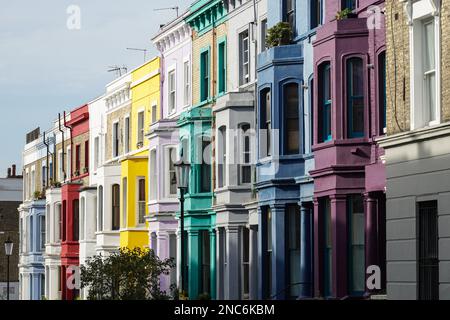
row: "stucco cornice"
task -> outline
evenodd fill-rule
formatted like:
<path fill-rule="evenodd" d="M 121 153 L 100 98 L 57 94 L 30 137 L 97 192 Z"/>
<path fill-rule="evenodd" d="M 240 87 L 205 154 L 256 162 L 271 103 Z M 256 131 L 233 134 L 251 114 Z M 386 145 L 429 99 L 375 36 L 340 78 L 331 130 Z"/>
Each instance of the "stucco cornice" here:
<path fill-rule="evenodd" d="M 382 148 L 387 149 L 398 147 L 398 146 L 412 144 L 443 137 L 447 136 L 450 137 L 450 122 L 440 125 L 432 127 L 428 127 L 406 132 L 388 136 L 378 139 L 377 141 Z"/>

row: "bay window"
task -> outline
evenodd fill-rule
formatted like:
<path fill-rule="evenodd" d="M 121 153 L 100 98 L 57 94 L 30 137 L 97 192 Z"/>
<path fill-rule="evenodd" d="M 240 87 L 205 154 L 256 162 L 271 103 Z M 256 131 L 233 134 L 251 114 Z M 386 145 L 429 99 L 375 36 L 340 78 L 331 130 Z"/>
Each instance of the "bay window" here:
<path fill-rule="evenodd" d="M 202 137 L 201 143 L 202 149 L 201 147 L 200 170 L 200 192 L 204 193 L 211 192 L 211 163 L 210 165 L 211 157 L 211 151 L 210 142 L 208 138 Z"/>
<path fill-rule="evenodd" d="M 138 177 L 138 224 L 140 225 L 145 224 L 146 208 L 146 189 L 145 185 L 146 185 L 145 179 L 144 177 L 140 177 L 139 179 Z"/>
<path fill-rule="evenodd" d="M 300 150 L 299 135 L 299 85 L 295 83 L 291 83 L 284 86 L 284 110 L 285 126 L 284 130 L 285 144 L 285 154 L 298 154 Z"/>
<path fill-rule="evenodd" d="M 260 95 L 260 110 L 261 114 L 260 127 L 261 130 L 260 135 L 260 142 L 261 140 L 260 149 L 260 157 L 266 157 L 271 155 L 271 150 L 272 128 L 271 121 L 272 117 L 271 108 L 271 93 L 270 89 L 263 89 Z"/>
<path fill-rule="evenodd" d="M 125 228 L 127 227 L 127 212 L 128 188 L 128 180 L 125 176 L 122 180 L 122 194 L 123 192 L 122 201 L 122 227 Z"/>
<path fill-rule="evenodd" d="M 115 183 L 112 187 L 112 222 L 111 226 L 113 231 L 116 231 L 120 229 L 120 185 Z"/>
<path fill-rule="evenodd" d="M 363 60 L 360 58 L 351 58 L 347 60 L 347 116 L 348 122 L 347 120 L 348 138 L 363 137 L 364 135 L 364 115 L 365 111 L 364 100 L 364 83 Z"/>
<path fill-rule="evenodd" d="M 250 143 L 251 139 L 250 134 L 250 125 L 246 123 L 239 126 L 240 127 L 239 134 L 240 132 L 239 143 L 240 148 L 239 153 L 241 158 L 239 164 L 239 184 L 247 184 L 251 183 L 251 147 Z"/>
<path fill-rule="evenodd" d="M 324 62 L 319 68 L 319 86 L 318 90 L 319 94 L 319 129 L 320 127 L 319 136 L 319 142 L 326 142 L 332 139 L 331 123 L 332 117 L 332 101 L 331 78 L 331 67 L 329 62 Z"/>
<path fill-rule="evenodd" d="M 226 182 L 225 183 L 226 177 L 226 161 L 227 145 L 226 147 L 227 142 L 226 135 L 227 135 L 227 131 L 225 126 L 223 126 L 219 128 L 218 133 L 218 159 L 217 163 L 218 181 L 218 187 L 221 188 L 225 186 Z"/>
<path fill-rule="evenodd" d="M 80 224 L 79 226 L 80 220 L 80 212 L 79 201 L 80 200 L 76 199 L 72 201 L 73 218 L 72 225 L 72 241 L 79 241 L 80 237 L 79 238 L 80 232 L 79 234 L 80 228 Z"/>
<path fill-rule="evenodd" d="M 165 160 L 166 158 L 165 164 L 166 162 L 167 168 L 165 182 L 166 189 L 165 194 L 166 197 L 176 197 L 177 193 L 177 187 L 176 174 L 175 167 L 176 153 L 176 149 L 172 147 L 166 149 Z"/>
<path fill-rule="evenodd" d="M 350 245 L 349 250 L 349 268 L 348 272 L 349 276 L 349 290 L 351 294 L 363 294 L 365 290 L 365 226 L 364 205 L 364 201 L 362 195 L 352 195 L 354 196 L 349 196 L 348 201 L 349 237 L 349 241 Z"/>

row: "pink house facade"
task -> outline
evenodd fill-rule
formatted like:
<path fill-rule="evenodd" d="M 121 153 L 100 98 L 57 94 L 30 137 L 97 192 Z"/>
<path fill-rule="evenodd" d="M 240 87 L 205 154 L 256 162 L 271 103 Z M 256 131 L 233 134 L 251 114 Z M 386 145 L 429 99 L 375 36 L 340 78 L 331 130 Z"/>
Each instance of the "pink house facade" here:
<path fill-rule="evenodd" d="M 315 169 L 309 173 L 314 179 L 314 295 L 329 298 L 362 297 L 381 292 L 385 289 L 385 170 L 383 163 L 384 152 L 374 140 L 385 133 L 385 33 L 383 9 L 385 1 L 353 0 L 326 0 L 324 25 L 318 28 L 314 48 L 314 137 L 313 150 L 315 157 Z M 346 8 L 352 9 L 352 13 L 342 19 L 337 19 L 336 14 Z"/>

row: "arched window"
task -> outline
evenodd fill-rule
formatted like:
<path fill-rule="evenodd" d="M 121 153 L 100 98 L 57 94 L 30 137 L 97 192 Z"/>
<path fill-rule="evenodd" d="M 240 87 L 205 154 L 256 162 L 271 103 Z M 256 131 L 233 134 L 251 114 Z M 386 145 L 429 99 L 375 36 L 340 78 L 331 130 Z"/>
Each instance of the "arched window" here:
<path fill-rule="evenodd" d="M 98 223 L 97 227 L 97 231 L 101 232 L 102 230 L 103 232 L 103 205 L 104 207 L 103 198 L 104 198 L 103 191 L 103 186 L 99 186 L 98 189 L 98 208 L 97 212 L 98 216 L 97 223 Z"/>
<path fill-rule="evenodd" d="M 260 123 L 260 156 L 262 157 L 266 157 L 271 155 L 271 142 L 272 128 L 271 121 L 272 117 L 271 108 L 271 92 L 269 88 L 265 88 L 267 89 L 262 90 L 260 94 L 260 112 L 261 116 Z"/>
<path fill-rule="evenodd" d="M 284 86 L 284 113 L 285 123 L 284 127 L 285 147 L 285 154 L 298 154 L 300 150 L 299 135 L 299 85 L 295 83 L 291 83 Z"/>
<path fill-rule="evenodd" d="M 354 57 L 347 60 L 347 117 L 348 121 L 347 125 L 348 135 L 349 138 L 362 137 L 364 136 L 364 115 L 365 111 L 364 100 L 364 89 L 363 62 L 361 58 Z"/>
<path fill-rule="evenodd" d="M 319 128 L 319 142 L 326 142 L 332 139 L 331 123 L 332 105 L 331 77 L 331 66 L 329 62 L 324 62 L 319 68 L 319 85 L 318 89 L 319 97 L 318 102 Z"/>
<path fill-rule="evenodd" d="M 225 126 L 221 126 L 218 131 L 218 159 L 217 163 L 218 183 L 218 187 L 220 188 L 224 187 L 226 178 L 226 154 L 227 150 L 226 146 L 227 142 L 226 134 L 227 136 L 227 131 Z"/>
<path fill-rule="evenodd" d="M 204 193 L 211 192 L 211 148 L 210 143 L 211 145 L 210 138 L 203 136 L 201 138 L 201 142 L 200 175 L 200 192 Z"/>
<path fill-rule="evenodd" d="M 112 230 L 119 230 L 120 228 L 120 187 L 117 183 L 112 186 Z"/>

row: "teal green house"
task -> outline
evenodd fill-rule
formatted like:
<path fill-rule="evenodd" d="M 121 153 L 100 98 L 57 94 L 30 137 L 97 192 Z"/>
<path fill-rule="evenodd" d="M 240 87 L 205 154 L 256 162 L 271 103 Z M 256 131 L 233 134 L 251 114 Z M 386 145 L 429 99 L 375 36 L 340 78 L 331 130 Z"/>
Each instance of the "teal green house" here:
<path fill-rule="evenodd" d="M 192 74 L 192 107 L 181 114 L 177 123 L 179 129 L 180 147 L 184 159 L 188 159 L 191 165 L 189 188 L 185 197 L 185 256 L 186 266 L 184 284 L 190 300 L 206 297 L 216 299 L 216 215 L 212 208 L 214 198 L 213 149 L 213 133 L 214 117 L 212 109 L 218 95 L 224 95 L 227 76 L 226 65 L 226 51 L 223 45 L 226 34 L 225 22 L 227 17 L 227 9 L 222 0 L 200 0 L 192 3 L 189 13 L 185 19 L 192 29 L 193 48 L 190 59 Z"/>

